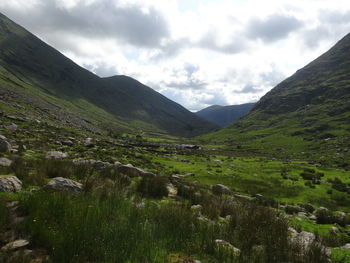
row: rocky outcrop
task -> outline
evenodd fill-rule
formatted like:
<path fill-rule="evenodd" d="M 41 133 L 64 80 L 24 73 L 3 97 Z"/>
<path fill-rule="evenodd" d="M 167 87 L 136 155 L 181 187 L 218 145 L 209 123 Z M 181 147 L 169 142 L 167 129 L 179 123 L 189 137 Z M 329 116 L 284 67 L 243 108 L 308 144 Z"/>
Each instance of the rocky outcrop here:
<path fill-rule="evenodd" d="M 67 157 L 68 156 L 67 153 L 65 153 L 58 151 L 48 151 L 46 154 L 46 158 L 51 159 L 63 159 Z"/>
<path fill-rule="evenodd" d="M 12 162 L 12 161 L 6 158 L 0 158 L 0 166 L 8 167 L 11 166 Z"/>
<path fill-rule="evenodd" d="M 125 165 L 121 165 L 117 168 L 120 173 L 127 175 L 131 177 L 139 177 L 148 176 L 152 177 L 156 176 L 153 173 L 142 170 L 141 168 L 135 167 L 133 165 L 129 164 Z"/>
<path fill-rule="evenodd" d="M 20 191 L 22 187 L 22 182 L 15 176 L 0 176 L 0 192 L 15 193 Z"/>
<path fill-rule="evenodd" d="M 46 188 L 51 189 L 58 191 L 65 191 L 71 193 L 78 193 L 82 191 L 82 184 L 72 180 L 66 178 L 60 177 L 55 177 L 57 178 L 53 178 L 47 185 Z"/>

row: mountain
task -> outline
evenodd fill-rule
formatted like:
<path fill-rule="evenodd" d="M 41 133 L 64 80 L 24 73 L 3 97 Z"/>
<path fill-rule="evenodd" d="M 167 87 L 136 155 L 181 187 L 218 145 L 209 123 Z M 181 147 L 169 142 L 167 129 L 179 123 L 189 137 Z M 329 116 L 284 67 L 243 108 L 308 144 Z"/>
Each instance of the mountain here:
<path fill-rule="evenodd" d="M 249 112 L 254 105 L 254 103 L 245 103 L 247 104 L 235 105 L 226 106 L 214 105 L 210 106 L 195 113 L 200 117 L 221 127 L 223 127 L 235 122 L 238 120 L 248 112 Z"/>
<path fill-rule="evenodd" d="M 301 157 L 315 156 L 318 160 L 329 161 L 334 160 L 340 163 L 349 162 L 350 145 L 350 33 L 341 40 L 327 52 L 279 84 L 264 96 L 242 120 L 224 129 L 206 136 L 205 140 L 215 140 L 219 143 L 227 143 L 255 151 L 281 155 L 285 152 L 288 156 Z"/>
<path fill-rule="evenodd" d="M 56 50 L 48 45 L 26 30 L 13 22 L 4 15 L 0 14 L 0 88 L 1 110 L 6 114 L 16 114 L 23 117 L 43 119 L 47 121 L 95 132 L 114 131 L 122 132 L 140 130 L 152 132 L 167 133 L 179 136 L 194 136 L 211 131 L 217 127 L 198 117 L 180 105 L 168 99 L 152 89 L 129 77 L 123 76 L 116 76 L 108 78 L 101 78 L 76 64 Z"/>

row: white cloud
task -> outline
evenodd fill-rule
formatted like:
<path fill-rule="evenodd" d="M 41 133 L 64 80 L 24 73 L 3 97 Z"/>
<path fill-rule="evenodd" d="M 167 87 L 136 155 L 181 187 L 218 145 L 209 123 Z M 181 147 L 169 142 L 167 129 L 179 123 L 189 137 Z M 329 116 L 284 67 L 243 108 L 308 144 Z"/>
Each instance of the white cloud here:
<path fill-rule="evenodd" d="M 103 77 L 116 74 L 123 74 L 131 76 L 148 85 L 191 110 L 195 110 L 214 104 L 235 104 L 256 101 L 279 82 L 327 50 L 348 32 L 350 25 L 350 6 L 347 0 L 337 0 L 336 6 L 333 0 L 264 0 L 239 0 L 235 1 L 223 0 L 185 0 L 44 0 L 13 0 L 0 2 L 0 8 L 4 14 L 19 23 L 81 65 Z"/>

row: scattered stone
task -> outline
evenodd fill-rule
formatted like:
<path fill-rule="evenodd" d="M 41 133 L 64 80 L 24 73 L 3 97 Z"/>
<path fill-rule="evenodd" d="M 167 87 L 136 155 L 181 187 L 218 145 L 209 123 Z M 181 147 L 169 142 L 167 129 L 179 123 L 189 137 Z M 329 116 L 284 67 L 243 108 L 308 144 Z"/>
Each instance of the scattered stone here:
<path fill-rule="evenodd" d="M 121 166 L 123 164 L 118 161 L 117 160 L 114 164 L 115 168 L 117 168 Z"/>
<path fill-rule="evenodd" d="M 59 191 L 66 191 L 70 193 L 77 193 L 81 191 L 82 191 L 82 184 L 72 180 L 65 178 L 61 177 L 58 177 L 54 178 L 48 183 L 46 187 Z"/>
<path fill-rule="evenodd" d="M 3 177 L 5 176 L 0 176 L 0 192 L 15 193 L 20 191 L 22 187 L 22 182 L 15 176 Z"/>
<path fill-rule="evenodd" d="M 343 249 L 350 250 L 350 243 L 348 243 L 343 246 L 339 248 Z"/>
<path fill-rule="evenodd" d="M 176 188 L 173 184 L 169 183 L 168 185 L 167 183 L 167 187 L 166 185 L 168 191 L 168 195 L 173 197 L 177 195 L 178 192 Z"/>
<path fill-rule="evenodd" d="M 25 247 L 28 245 L 29 245 L 29 241 L 28 241 L 24 239 L 20 239 L 22 240 L 17 240 L 9 243 L 2 247 L 1 250 L 4 251 L 14 250 Z"/>
<path fill-rule="evenodd" d="M 11 144 L 5 139 L 0 139 L 0 152 L 10 152 L 12 147 L 11 148 Z"/>
<path fill-rule="evenodd" d="M 89 147 L 93 147 L 95 145 L 93 139 L 89 137 L 87 138 L 86 138 L 84 142 L 84 146 Z"/>
<path fill-rule="evenodd" d="M 122 165 L 118 167 L 118 171 L 121 173 L 122 173 L 131 177 L 138 177 L 149 176 L 153 177 L 155 176 L 153 173 L 142 170 L 141 168 L 135 167 L 133 165 L 129 164 L 125 165 Z"/>
<path fill-rule="evenodd" d="M 64 153 L 60 151 L 48 151 L 46 154 L 46 158 L 51 159 L 62 159 L 67 157 L 68 156 L 67 153 Z"/>
<path fill-rule="evenodd" d="M 299 233 L 298 233 L 296 237 L 296 241 L 297 239 L 303 247 L 305 249 L 307 249 L 314 241 L 316 237 L 314 236 L 316 235 L 310 232 L 303 231 Z"/>
<path fill-rule="evenodd" d="M 336 227 L 332 226 L 334 227 L 331 227 L 330 231 L 332 234 L 336 234 L 340 232 L 340 230 Z"/>
<path fill-rule="evenodd" d="M 6 129 L 12 132 L 15 132 L 18 128 L 18 126 L 17 125 L 12 123 L 11 125 L 7 126 L 5 126 Z"/>
<path fill-rule="evenodd" d="M 202 206 L 198 204 L 199 205 L 192 205 L 191 207 L 191 211 L 193 211 L 193 213 L 200 215 L 203 207 Z"/>
<path fill-rule="evenodd" d="M 11 166 L 12 162 L 12 161 L 6 158 L 0 158 L 0 166 L 3 166 L 7 167 Z"/>
<path fill-rule="evenodd" d="M 248 196 L 235 194 L 234 197 L 240 200 L 244 201 L 248 201 L 249 202 L 253 200 L 254 199 Z"/>
<path fill-rule="evenodd" d="M 304 218 L 308 217 L 306 213 L 304 212 L 298 212 L 297 216 L 298 215 L 300 217 L 306 217 Z"/>
<path fill-rule="evenodd" d="M 64 145 L 69 146 L 73 146 L 74 145 L 73 141 L 69 140 L 65 140 L 61 142 L 63 146 Z"/>
<path fill-rule="evenodd" d="M 101 170 L 105 170 L 103 169 L 109 168 L 113 166 L 112 164 L 108 162 L 96 161 L 93 165 L 93 166 L 95 169 L 100 171 Z"/>
<path fill-rule="evenodd" d="M 221 160 L 217 159 L 212 161 L 215 163 L 220 164 L 223 162 Z"/>
<path fill-rule="evenodd" d="M 212 190 L 213 193 L 217 195 L 228 194 L 233 194 L 233 191 L 228 187 L 222 184 L 216 184 L 214 185 L 213 185 L 211 190 Z"/>
<path fill-rule="evenodd" d="M 215 242 L 219 248 L 220 247 L 225 248 L 231 251 L 233 255 L 238 256 L 240 256 L 241 252 L 241 250 L 235 247 L 231 244 L 229 242 L 222 240 L 219 239 L 215 240 Z"/>

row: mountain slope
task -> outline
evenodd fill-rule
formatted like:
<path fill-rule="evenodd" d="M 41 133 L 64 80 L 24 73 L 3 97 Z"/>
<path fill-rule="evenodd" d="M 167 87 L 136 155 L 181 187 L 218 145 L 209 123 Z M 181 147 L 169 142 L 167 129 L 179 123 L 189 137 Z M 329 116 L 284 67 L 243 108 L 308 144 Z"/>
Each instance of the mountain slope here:
<path fill-rule="evenodd" d="M 204 137 L 221 142 L 228 141 L 232 144 L 239 145 L 244 148 L 261 152 L 276 153 L 280 155 L 284 153 L 294 157 L 307 156 L 315 156 L 320 160 L 327 161 L 331 158 L 340 163 L 346 163 L 349 159 L 350 147 L 349 143 L 350 138 L 350 33 L 341 40 L 327 52 L 303 68 L 268 92 L 241 121 L 218 132 Z"/>
<path fill-rule="evenodd" d="M 238 120 L 248 112 L 249 112 L 254 105 L 254 103 L 245 103 L 247 104 L 225 106 L 215 105 L 210 106 L 195 113 L 197 114 L 197 115 L 206 120 L 222 127 L 226 126 L 237 121 Z"/>
<path fill-rule="evenodd" d="M 174 135 L 187 136 L 197 135 L 212 130 L 216 127 L 198 117 L 178 104 L 133 79 L 123 76 L 117 76 L 110 78 L 101 78 L 79 66 L 56 50 L 49 46 L 33 35 L 4 16 L 0 14 L 0 93 L 8 106 L 18 104 L 26 108 L 25 114 L 39 117 L 44 116 L 49 120 L 90 130 L 100 130 L 106 128 L 127 129 L 131 130 L 140 129 L 148 131 L 166 132 Z"/>

